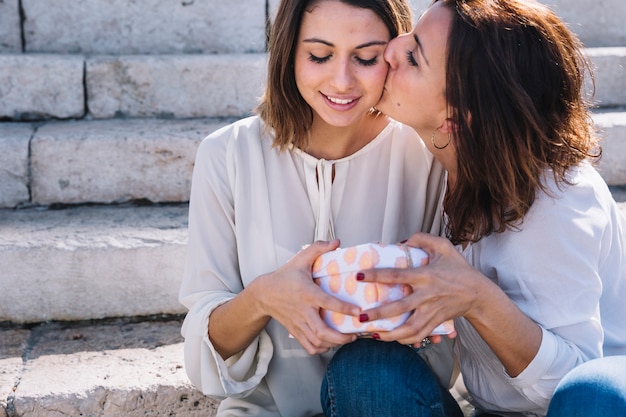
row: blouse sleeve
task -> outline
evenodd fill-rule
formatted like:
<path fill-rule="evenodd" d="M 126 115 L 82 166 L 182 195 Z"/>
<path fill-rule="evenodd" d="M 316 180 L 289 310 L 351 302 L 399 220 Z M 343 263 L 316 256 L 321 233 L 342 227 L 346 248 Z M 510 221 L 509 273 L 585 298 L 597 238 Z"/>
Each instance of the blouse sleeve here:
<path fill-rule="evenodd" d="M 239 267 L 235 234 L 232 182 L 232 166 L 229 162 L 229 146 L 233 129 L 224 127 L 203 140 L 198 149 L 193 173 L 189 209 L 188 243 L 186 264 L 179 293 L 179 300 L 189 310 L 184 321 L 181 332 L 184 338 L 185 369 L 191 382 L 205 394 L 221 398 L 246 396 L 257 386 L 265 375 L 273 352 L 272 342 L 264 330 L 245 350 L 225 361 L 218 354 L 208 338 L 208 325 L 211 312 L 220 305 L 234 298 L 243 288 Z"/>
<path fill-rule="evenodd" d="M 562 192 L 555 188 L 553 198 L 544 194 L 538 197 L 518 232 L 503 233 L 501 241 L 496 244 L 505 249 L 497 254 L 502 257 L 503 269 L 496 272 L 500 285 L 517 306 L 541 327 L 543 335 L 540 348 L 536 356 L 523 372 L 515 378 L 507 378 L 517 391 L 534 403 L 546 406 L 556 386 L 563 376 L 577 365 L 602 355 L 603 330 L 601 325 L 599 304 L 602 291 L 600 268 L 605 254 L 607 230 L 610 226 L 602 204 L 597 200 L 592 187 L 579 186 L 566 186 Z"/>

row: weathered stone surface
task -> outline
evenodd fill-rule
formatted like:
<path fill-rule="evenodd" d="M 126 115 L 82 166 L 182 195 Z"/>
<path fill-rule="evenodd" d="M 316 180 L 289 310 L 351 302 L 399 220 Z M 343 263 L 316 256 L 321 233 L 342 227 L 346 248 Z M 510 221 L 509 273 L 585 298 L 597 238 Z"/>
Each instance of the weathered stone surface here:
<path fill-rule="evenodd" d="M 39 52 L 109 54 L 224 53 L 247 52 L 263 52 L 265 48 L 265 0 L 209 1 L 186 0 L 174 2 L 167 0 L 74 0 L 69 8 L 66 0 L 22 0 L 25 17 L 24 28 L 26 52 Z"/>
<path fill-rule="evenodd" d="M 16 53 L 21 52 L 22 49 L 21 40 L 20 16 L 19 11 L 18 0 L 2 0 L 0 3 L 0 53 Z"/>
<path fill-rule="evenodd" d="M 559 17 L 563 19 L 568 25 L 579 37 L 587 47 L 608 46 L 626 46 L 626 9 L 622 0 L 597 0 L 592 4 L 584 0 L 540 0 L 545 4 L 550 5 Z"/>
<path fill-rule="evenodd" d="M 50 320 L 76 320 L 109 317 L 138 316 L 154 314 L 179 314 L 185 310 L 178 300 L 178 289 L 185 262 L 187 231 L 187 206 L 183 205 L 142 207 L 132 206 L 85 206 L 60 210 L 25 209 L 16 211 L 0 209 L 0 288 L 5 288 L 0 293 L 0 321 L 26 323 Z"/>
<path fill-rule="evenodd" d="M 540 0 L 540 2 L 551 7 L 557 14 L 579 37 L 587 47 L 610 46 L 626 46 L 626 9 L 623 5 L 623 0 L 597 0 L 591 7 L 589 2 L 585 0 Z M 414 15 L 414 20 L 417 20 L 422 12 L 431 4 L 432 0 L 408 0 Z M 269 0 L 270 17 L 272 21 L 275 16 L 280 0 Z"/>
<path fill-rule="evenodd" d="M 237 117 L 247 114 L 254 108 L 265 84 L 266 62 L 266 54 L 233 54 L 231 55 L 186 55 L 95 57 L 87 60 L 87 85 L 88 107 L 94 118 L 109 118 L 117 116 L 134 117 L 166 117 L 173 118 L 208 117 Z"/>
<path fill-rule="evenodd" d="M 30 200 L 29 189 L 29 142 L 34 130 L 32 126 L 24 124 L 5 124 L 0 124 L 0 208 L 14 207 L 21 203 L 26 203 Z"/>
<path fill-rule="evenodd" d="M 202 138 L 226 123 L 213 120 L 109 120 L 99 121 L 64 123 L 49 123 L 39 129 L 32 141 L 31 148 L 32 202 L 42 205 L 56 203 L 82 203 L 93 202 L 106 203 L 145 199 L 155 202 L 183 202 L 189 199 L 192 169 L 197 147 Z"/>
<path fill-rule="evenodd" d="M 30 335 L 30 331 L 23 329 L 10 329 L 0 330 L 0 417 L 6 417 L 6 411 L 9 400 L 13 397 L 15 388 L 19 382 L 19 378 L 23 367 L 22 355 L 26 348 L 28 339 Z"/>
<path fill-rule="evenodd" d="M 603 137 L 602 145 L 603 149 L 602 157 L 598 165 L 598 170 L 608 184 L 613 185 L 626 185 L 626 113 L 622 112 L 603 112 L 594 114 L 593 118 Z"/>
<path fill-rule="evenodd" d="M 595 80 L 595 92 L 594 101 L 601 107 L 626 106 L 626 47 L 608 47 L 606 48 L 588 48 L 586 51 L 594 66 Z M 586 91 L 592 91 L 590 80 L 587 80 Z"/>
<path fill-rule="evenodd" d="M 202 395 L 189 383 L 184 368 L 182 341 L 180 334 L 181 319 L 175 319 L 135 322 L 131 319 L 120 319 L 108 322 L 88 323 L 48 323 L 34 327 L 28 344 L 19 352 L 10 353 L 0 348 L 0 355 L 20 360 L 16 387 L 9 397 L 13 415 L 22 417 L 47 416 L 164 416 L 214 417 L 218 402 Z M 0 338 L 12 338 L 11 330 L 0 330 Z"/>
<path fill-rule="evenodd" d="M 83 72 L 83 60 L 82 56 L 52 55 L 27 55 L 7 54 L 0 57 L 0 119 L 26 120 L 81 117 L 85 114 L 84 103 Z"/>

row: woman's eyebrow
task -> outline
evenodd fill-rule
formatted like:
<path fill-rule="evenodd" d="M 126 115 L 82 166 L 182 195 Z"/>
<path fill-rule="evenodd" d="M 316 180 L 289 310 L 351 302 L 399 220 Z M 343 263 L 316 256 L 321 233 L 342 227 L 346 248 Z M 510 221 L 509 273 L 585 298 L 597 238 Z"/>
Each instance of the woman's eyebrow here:
<path fill-rule="evenodd" d="M 376 40 L 374 41 L 367 42 L 358 46 L 354 48 L 357 49 L 361 49 L 366 48 L 372 46 L 383 46 L 387 45 L 388 41 Z M 302 42 L 307 43 L 320 43 L 330 47 L 336 46 L 332 43 L 322 39 L 316 38 L 307 38 L 302 41 Z"/>
<path fill-rule="evenodd" d="M 413 34 L 414 39 L 418 47 L 420 54 L 424 60 L 428 67 L 430 65 L 425 55 L 424 54 L 424 50 L 417 34 Z"/>

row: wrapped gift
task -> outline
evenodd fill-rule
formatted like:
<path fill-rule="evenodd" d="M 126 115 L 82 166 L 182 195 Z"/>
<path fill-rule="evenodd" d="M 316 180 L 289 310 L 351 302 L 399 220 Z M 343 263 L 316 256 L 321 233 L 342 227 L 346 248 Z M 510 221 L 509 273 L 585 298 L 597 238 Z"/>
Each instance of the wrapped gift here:
<path fill-rule="evenodd" d="M 399 300 L 412 292 L 411 286 L 403 284 L 390 284 L 356 281 L 356 273 L 363 270 L 374 268 L 412 268 L 428 264 L 428 254 L 420 249 L 401 244 L 388 244 L 370 243 L 346 248 L 342 248 L 322 254 L 315 262 L 313 266 L 313 277 L 315 282 L 326 292 L 342 300 L 359 306 L 364 310 L 373 308 Z M 322 317 L 329 326 L 343 333 L 354 333 L 362 335 L 367 335 L 373 332 L 391 330 L 404 323 L 411 313 L 408 312 L 398 316 L 361 323 L 358 318 L 327 310 L 321 310 Z M 432 334 L 447 334 L 455 330 L 451 319 L 437 327 Z"/>

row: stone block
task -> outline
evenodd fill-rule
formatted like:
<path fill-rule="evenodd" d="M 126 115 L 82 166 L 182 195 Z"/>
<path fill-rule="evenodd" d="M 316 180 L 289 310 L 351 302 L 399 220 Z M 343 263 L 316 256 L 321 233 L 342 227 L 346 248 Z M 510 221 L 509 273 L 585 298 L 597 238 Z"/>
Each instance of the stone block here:
<path fill-rule="evenodd" d="M 87 84 L 88 108 L 94 118 L 109 118 L 117 116 L 132 117 L 190 118 L 199 117 L 239 117 L 248 113 L 254 108 L 266 82 L 266 54 L 232 54 L 230 55 L 186 55 L 95 57 L 87 60 Z"/>
<path fill-rule="evenodd" d="M 18 53 L 22 51 L 21 38 L 21 29 L 19 7 L 18 0 L 2 0 L 0 3 L 0 53 Z"/>
<path fill-rule="evenodd" d="M 84 206 L 55 210 L 28 209 L 0 211 L 0 289 L 0 322 L 33 323 L 51 320 L 84 320 L 111 317 L 147 316 L 157 314 L 181 314 L 186 310 L 178 301 L 178 290 L 186 256 L 188 205 L 146 206 L 127 206 Z"/>
<path fill-rule="evenodd" d="M 0 208 L 12 208 L 22 203 L 26 203 L 30 200 L 29 189 L 29 143 L 34 130 L 32 126 L 25 124 L 16 124 L 2 123 L 0 126 Z"/>
<path fill-rule="evenodd" d="M 603 150 L 602 158 L 599 162 L 597 167 L 600 173 L 609 185 L 626 185 L 626 113 L 620 112 L 601 112 L 593 115 L 593 119 L 601 133 L 603 140 L 602 144 Z"/>
<path fill-rule="evenodd" d="M 585 0 L 540 0 L 545 4 L 551 6 L 558 16 L 566 22 L 571 30 L 575 32 L 587 47 L 614 46 L 626 46 L 626 9 L 622 0 L 598 0 L 591 3 Z"/>
<path fill-rule="evenodd" d="M 81 203 L 114 203 L 144 199 L 154 202 L 183 202 L 189 199 L 192 170 L 197 146 L 204 137 L 226 123 L 209 120 L 147 120 L 123 120 L 85 121 L 69 123 L 49 123 L 40 128 L 32 140 L 31 151 L 32 200 L 34 204 L 45 205 L 56 203 L 74 204 Z"/>
<path fill-rule="evenodd" d="M 207 1 L 183 0 L 179 1 L 155 0 L 130 1 L 126 0 L 74 0 L 69 8 L 66 0 L 22 0 L 25 19 L 24 26 L 25 48 L 27 52 L 102 54 L 146 54 L 263 52 L 266 46 L 265 33 L 265 0 Z"/>
<path fill-rule="evenodd" d="M 626 106 L 626 47 L 607 47 L 605 48 L 587 48 L 586 53 L 593 63 L 595 78 L 595 95 L 592 99 L 601 107 L 607 107 Z M 586 80 L 586 87 L 587 91 L 592 91 L 590 80 Z"/>
<path fill-rule="evenodd" d="M 82 117 L 85 113 L 84 102 L 85 104 L 83 81 L 84 59 L 80 56 L 54 55 L 28 55 L 6 54 L 0 56 L 0 119 L 19 120 L 31 120 L 55 118 L 63 119 L 68 118 Z"/>
<path fill-rule="evenodd" d="M 134 323 L 126 318 L 93 324 L 77 323 L 54 323 L 35 326 L 28 346 L 18 358 L 20 362 L 19 382 L 12 396 L 12 415 L 23 417 L 48 416 L 91 416 L 114 417 L 166 416 L 209 417 L 214 416 L 219 402 L 204 396 L 188 382 L 184 366 L 182 339 L 180 335 L 180 320 L 155 321 Z M 0 330 L 0 337 L 8 336 L 6 331 Z"/>

